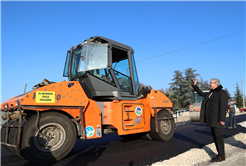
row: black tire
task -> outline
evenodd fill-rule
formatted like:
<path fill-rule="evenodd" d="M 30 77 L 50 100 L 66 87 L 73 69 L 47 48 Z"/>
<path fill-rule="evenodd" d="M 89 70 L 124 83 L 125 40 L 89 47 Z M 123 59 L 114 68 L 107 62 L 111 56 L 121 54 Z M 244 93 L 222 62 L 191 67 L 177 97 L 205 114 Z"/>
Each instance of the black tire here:
<path fill-rule="evenodd" d="M 8 140 L 8 143 L 12 145 L 17 145 L 17 141 L 15 144 L 14 139 L 15 133 L 18 128 L 13 127 L 13 128 L 10 129 Z M 16 152 L 15 147 L 10 147 L 11 152 L 15 153 L 16 155 L 15 150 Z M 18 125 L 19 121 L 15 121 L 14 120 L 13 125 Z"/>
<path fill-rule="evenodd" d="M 147 133 L 141 137 L 141 139 L 146 140 L 153 140 L 152 137 L 151 137 L 149 132 Z"/>
<path fill-rule="evenodd" d="M 1 142 L 2 142 L 9 143 L 7 139 L 7 142 L 6 141 L 6 135 L 8 132 L 8 138 L 9 136 L 10 127 L 9 126 L 7 131 L 7 129 L 4 125 L 1 129 Z M 7 151 L 12 152 L 12 151 L 10 147 L 4 144 L 1 145 L 7 150 Z M 8 120 L 8 125 L 10 125 L 14 122 L 12 120 Z M 7 120 L 4 124 L 5 126 L 7 124 Z"/>
<path fill-rule="evenodd" d="M 9 137 L 9 143 L 13 145 L 14 145 L 18 146 L 17 145 L 18 140 L 19 128 L 15 128 L 17 127 L 13 128 L 10 130 Z M 20 154 L 20 148 L 18 147 L 9 147 L 11 148 L 13 153 L 21 157 L 22 157 Z M 26 121 L 22 121 L 21 124 L 21 133 L 22 135 L 23 126 L 25 125 Z M 19 125 L 19 120 L 18 120 L 12 125 Z M 19 144 L 21 143 L 21 139 L 20 140 Z M 20 139 L 21 137 L 21 136 L 20 134 Z"/>
<path fill-rule="evenodd" d="M 45 113 L 40 113 L 38 123 L 38 128 L 37 125 L 37 116 L 28 121 L 23 130 L 21 147 L 20 152 L 21 155 L 28 160 L 35 163 L 48 163 L 60 160 L 64 157 L 70 152 L 74 145 L 77 137 L 75 125 L 72 122 L 68 117 L 60 113 L 54 112 L 49 112 Z"/>
<path fill-rule="evenodd" d="M 151 119 L 151 127 L 150 136 L 151 136 L 153 140 L 163 141 L 167 141 L 171 139 L 172 138 L 174 134 L 175 126 L 174 119 L 164 120 L 158 120 L 157 123 L 159 130 L 157 134 L 156 131 L 155 119 L 153 116 Z M 171 118 L 173 117 L 171 113 L 170 112 L 165 110 L 162 110 L 158 112 L 157 117 L 160 118 Z"/>

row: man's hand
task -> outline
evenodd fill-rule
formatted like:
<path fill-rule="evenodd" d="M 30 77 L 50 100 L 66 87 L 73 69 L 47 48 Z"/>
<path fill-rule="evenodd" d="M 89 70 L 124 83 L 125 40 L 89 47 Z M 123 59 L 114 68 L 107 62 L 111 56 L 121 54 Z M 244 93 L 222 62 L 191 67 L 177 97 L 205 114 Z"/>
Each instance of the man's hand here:
<path fill-rule="evenodd" d="M 105 75 L 103 74 L 101 74 L 101 78 L 104 79 L 105 79 Z"/>
<path fill-rule="evenodd" d="M 108 82 L 108 80 L 103 73 L 101 76 L 102 79 L 103 77 L 103 80 Z"/>
<path fill-rule="evenodd" d="M 225 124 L 225 122 L 221 121 L 220 120 L 220 124 L 224 126 Z"/>
<path fill-rule="evenodd" d="M 195 86 L 197 83 L 197 79 L 195 77 L 193 81 L 194 83 Z"/>

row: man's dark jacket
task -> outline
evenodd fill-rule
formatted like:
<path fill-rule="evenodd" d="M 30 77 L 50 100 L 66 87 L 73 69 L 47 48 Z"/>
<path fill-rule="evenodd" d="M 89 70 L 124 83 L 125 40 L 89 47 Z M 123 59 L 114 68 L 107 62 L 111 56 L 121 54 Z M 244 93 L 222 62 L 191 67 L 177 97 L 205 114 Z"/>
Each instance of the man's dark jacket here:
<path fill-rule="evenodd" d="M 205 124 L 209 127 L 222 127 L 224 126 L 220 124 L 220 121 L 225 122 L 226 117 L 226 113 L 228 109 L 228 93 L 225 91 L 221 89 L 223 88 L 221 85 L 214 89 L 215 90 L 210 90 L 210 92 L 203 92 L 199 89 L 197 85 L 192 85 L 194 89 L 199 95 L 204 97 L 203 101 L 202 102 L 200 116 L 200 122 L 203 123 L 207 123 Z M 212 93 L 213 91 L 213 93 L 209 99 L 209 95 Z"/>

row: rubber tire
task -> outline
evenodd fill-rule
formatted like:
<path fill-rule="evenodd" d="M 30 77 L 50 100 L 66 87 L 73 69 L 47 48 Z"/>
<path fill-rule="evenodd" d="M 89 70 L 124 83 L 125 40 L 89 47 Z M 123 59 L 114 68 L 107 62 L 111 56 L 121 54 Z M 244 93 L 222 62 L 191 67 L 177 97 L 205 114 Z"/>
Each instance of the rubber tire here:
<path fill-rule="evenodd" d="M 13 128 L 10 130 L 9 137 L 9 143 L 13 145 L 17 145 L 18 139 L 19 129 L 17 128 Z M 22 157 L 20 154 L 20 148 L 18 147 L 14 148 L 16 147 L 9 147 L 11 148 L 13 153 L 21 157 Z M 21 133 L 19 145 L 21 143 L 21 139 L 23 127 L 25 125 L 26 121 L 22 121 L 24 120 L 22 118 L 21 127 Z M 15 121 L 14 125 L 19 125 L 19 120 L 18 120 L 16 121 Z"/>
<path fill-rule="evenodd" d="M 2 127 L 1 130 L 1 142 L 5 142 L 6 137 L 6 133 L 8 132 L 8 138 L 9 136 L 10 128 L 9 126 L 8 131 L 6 129 L 6 127 Z M 8 151 L 13 153 L 11 148 L 8 146 L 4 144 L 1 145 Z M 12 120 L 8 120 L 8 125 L 10 125 L 14 122 Z M 7 120 L 4 124 L 5 126 L 7 124 Z M 8 141 L 7 139 L 7 143 L 10 143 Z"/>
<path fill-rule="evenodd" d="M 74 145 L 77 137 L 76 129 L 75 126 L 70 119 L 66 116 L 60 113 L 54 112 L 48 112 L 44 113 L 40 113 L 39 117 L 38 130 L 43 128 L 42 127 L 48 124 L 54 123 L 60 125 L 65 132 L 65 137 L 64 141 L 59 148 L 52 151 L 46 152 L 45 152 L 41 150 L 35 145 L 34 140 L 35 139 L 36 139 L 35 135 L 37 123 L 37 116 L 28 121 L 26 125 L 24 126 L 21 145 L 20 154 L 26 159 L 32 162 L 41 164 L 53 162 L 57 161 L 63 158 L 70 152 Z"/>
<path fill-rule="evenodd" d="M 151 136 L 150 137 L 150 132 L 146 133 L 143 137 L 142 135 L 141 139 L 146 140 L 153 140 Z"/>
<path fill-rule="evenodd" d="M 155 119 L 153 116 L 151 119 L 151 128 L 150 135 L 153 140 L 163 141 L 167 141 L 171 139 L 172 138 L 174 134 L 175 126 L 174 119 L 168 120 L 167 119 L 168 127 L 168 133 L 164 133 L 162 129 L 163 126 L 160 125 L 164 125 L 165 122 L 163 121 L 157 121 L 157 123 L 159 130 L 157 134 L 156 131 Z M 162 110 L 158 112 L 157 115 L 158 118 L 171 118 L 173 117 L 171 113 L 170 112 L 165 110 Z"/>
<path fill-rule="evenodd" d="M 18 129 L 18 128 L 13 127 L 13 128 L 10 129 L 8 140 L 8 143 L 12 145 L 17 145 L 17 141 L 16 140 L 16 144 L 14 140 L 15 134 Z M 12 153 L 13 152 L 15 155 L 16 153 L 14 152 L 16 152 L 15 148 L 16 149 L 15 147 L 10 147 Z M 15 121 L 14 120 L 13 125 L 18 125 L 19 123 L 18 119 L 17 121 Z"/>

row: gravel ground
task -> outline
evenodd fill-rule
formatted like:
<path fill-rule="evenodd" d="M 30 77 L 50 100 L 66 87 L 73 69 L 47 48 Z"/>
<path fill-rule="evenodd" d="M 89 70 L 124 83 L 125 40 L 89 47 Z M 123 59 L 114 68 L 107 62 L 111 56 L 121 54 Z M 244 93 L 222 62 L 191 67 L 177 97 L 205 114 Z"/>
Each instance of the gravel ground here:
<path fill-rule="evenodd" d="M 215 157 L 216 157 L 217 153 L 214 143 L 207 145 L 202 148 L 194 148 L 175 157 L 171 158 L 168 160 L 166 160 L 152 164 L 152 166 L 176 165 L 183 166 L 201 166 L 205 165 L 216 166 L 220 166 L 224 165 L 229 166 L 245 166 L 246 164 L 246 133 L 240 133 L 238 134 L 224 139 L 225 143 L 225 147 L 226 159 L 225 161 L 217 163 L 211 163 L 210 160 Z M 178 117 L 178 122 L 182 122 L 183 121 L 185 122 L 189 120 L 189 115 L 186 114 L 186 115 Z M 237 124 L 240 125 L 246 128 L 246 121 L 239 123 Z M 240 115 L 243 113 L 236 113 L 236 115 Z"/>

